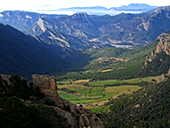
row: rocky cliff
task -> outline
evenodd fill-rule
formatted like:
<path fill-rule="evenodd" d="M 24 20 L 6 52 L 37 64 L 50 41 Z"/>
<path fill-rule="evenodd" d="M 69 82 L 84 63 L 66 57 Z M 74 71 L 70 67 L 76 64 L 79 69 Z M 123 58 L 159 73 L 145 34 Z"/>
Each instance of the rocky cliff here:
<path fill-rule="evenodd" d="M 42 93 L 44 93 L 45 96 L 51 100 L 52 100 L 55 102 L 56 106 L 53 106 L 53 109 L 64 116 L 66 119 L 67 117 L 67 124 L 73 128 L 77 127 L 78 128 L 84 126 L 89 126 L 92 128 L 104 128 L 103 122 L 90 111 L 90 110 L 83 108 L 71 103 L 68 101 L 64 99 L 60 98 L 57 92 L 57 90 L 56 81 L 54 77 L 52 77 L 45 75 L 39 75 L 33 74 L 35 75 L 32 75 L 34 85 L 37 87 L 39 87 Z"/>
<path fill-rule="evenodd" d="M 158 36 L 157 40 L 159 40 L 159 42 L 156 48 L 156 51 L 153 50 L 151 53 L 151 56 L 147 56 L 145 63 L 146 66 L 148 63 L 153 61 L 153 59 L 157 56 L 155 55 L 163 51 L 168 55 L 170 55 L 170 34 L 168 30 L 168 32 L 162 33 L 162 34 Z"/>
<path fill-rule="evenodd" d="M 157 46 L 155 51 L 153 50 L 152 49 L 151 56 L 148 56 L 146 57 L 145 66 L 149 65 L 147 64 L 151 62 L 152 62 L 159 53 L 163 51 L 164 52 L 168 55 L 170 55 L 170 31 L 163 33 L 162 34 L 158 36 L 157 40 L 159 40 L 159 42 Z M 166 81 L 167 76 L 169 76 L 170 74 L 170 67 L 166 74 L 163 74 L 160 76 L 159 77 L 157 80 L 158 83 L 163 82 L 165 79 Z M 160 60 L 161 61 L 163 61 L 161 57 Z"/>
<path fill-rule="evenodd" d="M 158 38 L 160 40 L 157 46 L 156 53 L 161 53 L 159 52 L 163 51 L 168 55 L 170 55 L 170 33 L 165 33 L 161 34 Z"/>

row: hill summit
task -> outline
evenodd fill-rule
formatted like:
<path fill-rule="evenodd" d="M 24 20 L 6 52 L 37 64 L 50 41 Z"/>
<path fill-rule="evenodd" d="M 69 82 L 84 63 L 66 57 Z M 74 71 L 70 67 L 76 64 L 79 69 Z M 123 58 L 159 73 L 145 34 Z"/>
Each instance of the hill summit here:
<path fill-rule="evenodd" d="M 86 13 L 76 13 L 71 16 L 72 18 L 73 19 L 85 21 L 88 21 L 89 19 L 89 15 Z"/>

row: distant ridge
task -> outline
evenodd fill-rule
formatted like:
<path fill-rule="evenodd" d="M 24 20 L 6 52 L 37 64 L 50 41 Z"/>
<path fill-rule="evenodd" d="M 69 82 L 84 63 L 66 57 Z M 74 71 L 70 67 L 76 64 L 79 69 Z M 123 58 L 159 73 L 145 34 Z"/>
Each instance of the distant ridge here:
<path fill-rule="evenodd" d="M 109 14 L 113 15 L 114 14 L 118 14 L 122 12 L 126 12 L 124 13 L 131 11 L 129 12 L 134 13 L 145 12 L 151 10 L 159 6 L 152 6 L 147 4 L 141 3 L 143 4 L 136 3 L 132 3 L 132 4 L 120 6 L 121 7 L 114 7 L 108 8 L 101 6 L 84 7 L 78 7 L 62 8 L 61 8 L 56 11 L 73 11 L 74 13 L 83 12 L 87 12 L 89 14 L 101 15 L 104 14 Z"/>

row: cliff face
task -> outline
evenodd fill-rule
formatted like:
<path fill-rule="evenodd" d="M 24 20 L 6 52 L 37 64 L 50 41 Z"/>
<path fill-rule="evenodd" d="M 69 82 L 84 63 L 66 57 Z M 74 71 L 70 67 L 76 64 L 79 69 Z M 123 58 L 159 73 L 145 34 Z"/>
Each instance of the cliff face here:
<path fill-rule="evenodd" d="M 162 34 L 157 38 L 160 40 L 160 41 L 157 46 L 156 53 L 158 53 L 162 51 L 163 51 L 168 55 L 170 55 L 170 34 L 168 33 L 164 33 Z"/>
<path fill-rule="evenodd" d="M 151 56 L 147 56 L 145 63 L 146 66 L 148 64 L 148 62 L 152 62 L 153 60 L 156 56 L 156 54 L 161 53 L 159 52 L 163 51 L 168 55 L 170 55 L 170 33 L 169 32 L 165 32 L 167 33 L 164 33 L 160 35 L 159 35 L 157 39 L 159 39 L 159 42 L 157 46 L 156 51 L 153 50 L 151 53 Z"/>
<path fill-rule="evenodd" d="M 64 99 L 60 98 L 57 92 L 57 90 L 56 81 L 54 77 L 52 77 L 45 75 L 32 75 L 34 85 L 40 88 L 41 92 L 44 93 L 45 96 L 51 100 L 52 100 L 55 102 L 56 106 L 53 106 L 53 109 L 62 115 L 66 118 L 67 118 L 67 124 L 73 128 L 77 127 L 78 128 L 82 126 L 89 126 L 92 128 L 104 128 L 103 122 L 97 117 L 89 110 L 75 105 Z M 56 107 L 57 106 L 59 107 Z"/>
<path fill-rule="evenodd" d="M 62 106 L 62 104 L 59 96 L 57 92 L 56 82 L 55 77 L 50 77 L 46 75 L 32 75 L 34 85 L 37 87 L 38 86 L 43 94 L 51 100 L 54 101 L 56 105 L 61 106 Z"/>

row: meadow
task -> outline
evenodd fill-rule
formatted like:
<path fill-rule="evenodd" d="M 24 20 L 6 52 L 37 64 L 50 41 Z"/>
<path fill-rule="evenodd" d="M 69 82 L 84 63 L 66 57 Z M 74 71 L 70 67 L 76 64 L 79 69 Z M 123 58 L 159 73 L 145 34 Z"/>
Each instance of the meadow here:
<path fill-rule="evenodd" d="M 127 80 L 107 80 L 103 81 L 89 82 L 89 80 L 82 80 L 62 82 L 62 84 L 57 85 L 59 89 L 66 88 L 73 91 L 77 92 L 73 94 L 62 91 L 58 91 L 60 97 L 70 101 L 72 103 L 76 104 L 80 104 L 85 105 L 83 106 L 90 109 L 95 113 L 104 112 L 108 112 L 110 107 L 105 105 L 110 100 L 114 98 L 117 98 L 121 96 L 133 93 L 135 91 L 139 90 L 141 87 L 137 85 L 141 81 L 138 79 L 131 79 Z M 87 83 L 91 86 L 84 86 L 83 83 Z M 104 85 L 114 85 L 112 86 L 104 87 Z"/>
<path fill-rule="evenodd" d="M 98 86 L 111 85 L 115 85 L 126 84 L 124 83 L 129 84 L 136 84 L 140 83 L 140 80 L 136 79 L 129 79 L 127 80 L 109 80 L 101 81 L 89 82 L 90 85 Z"/>

